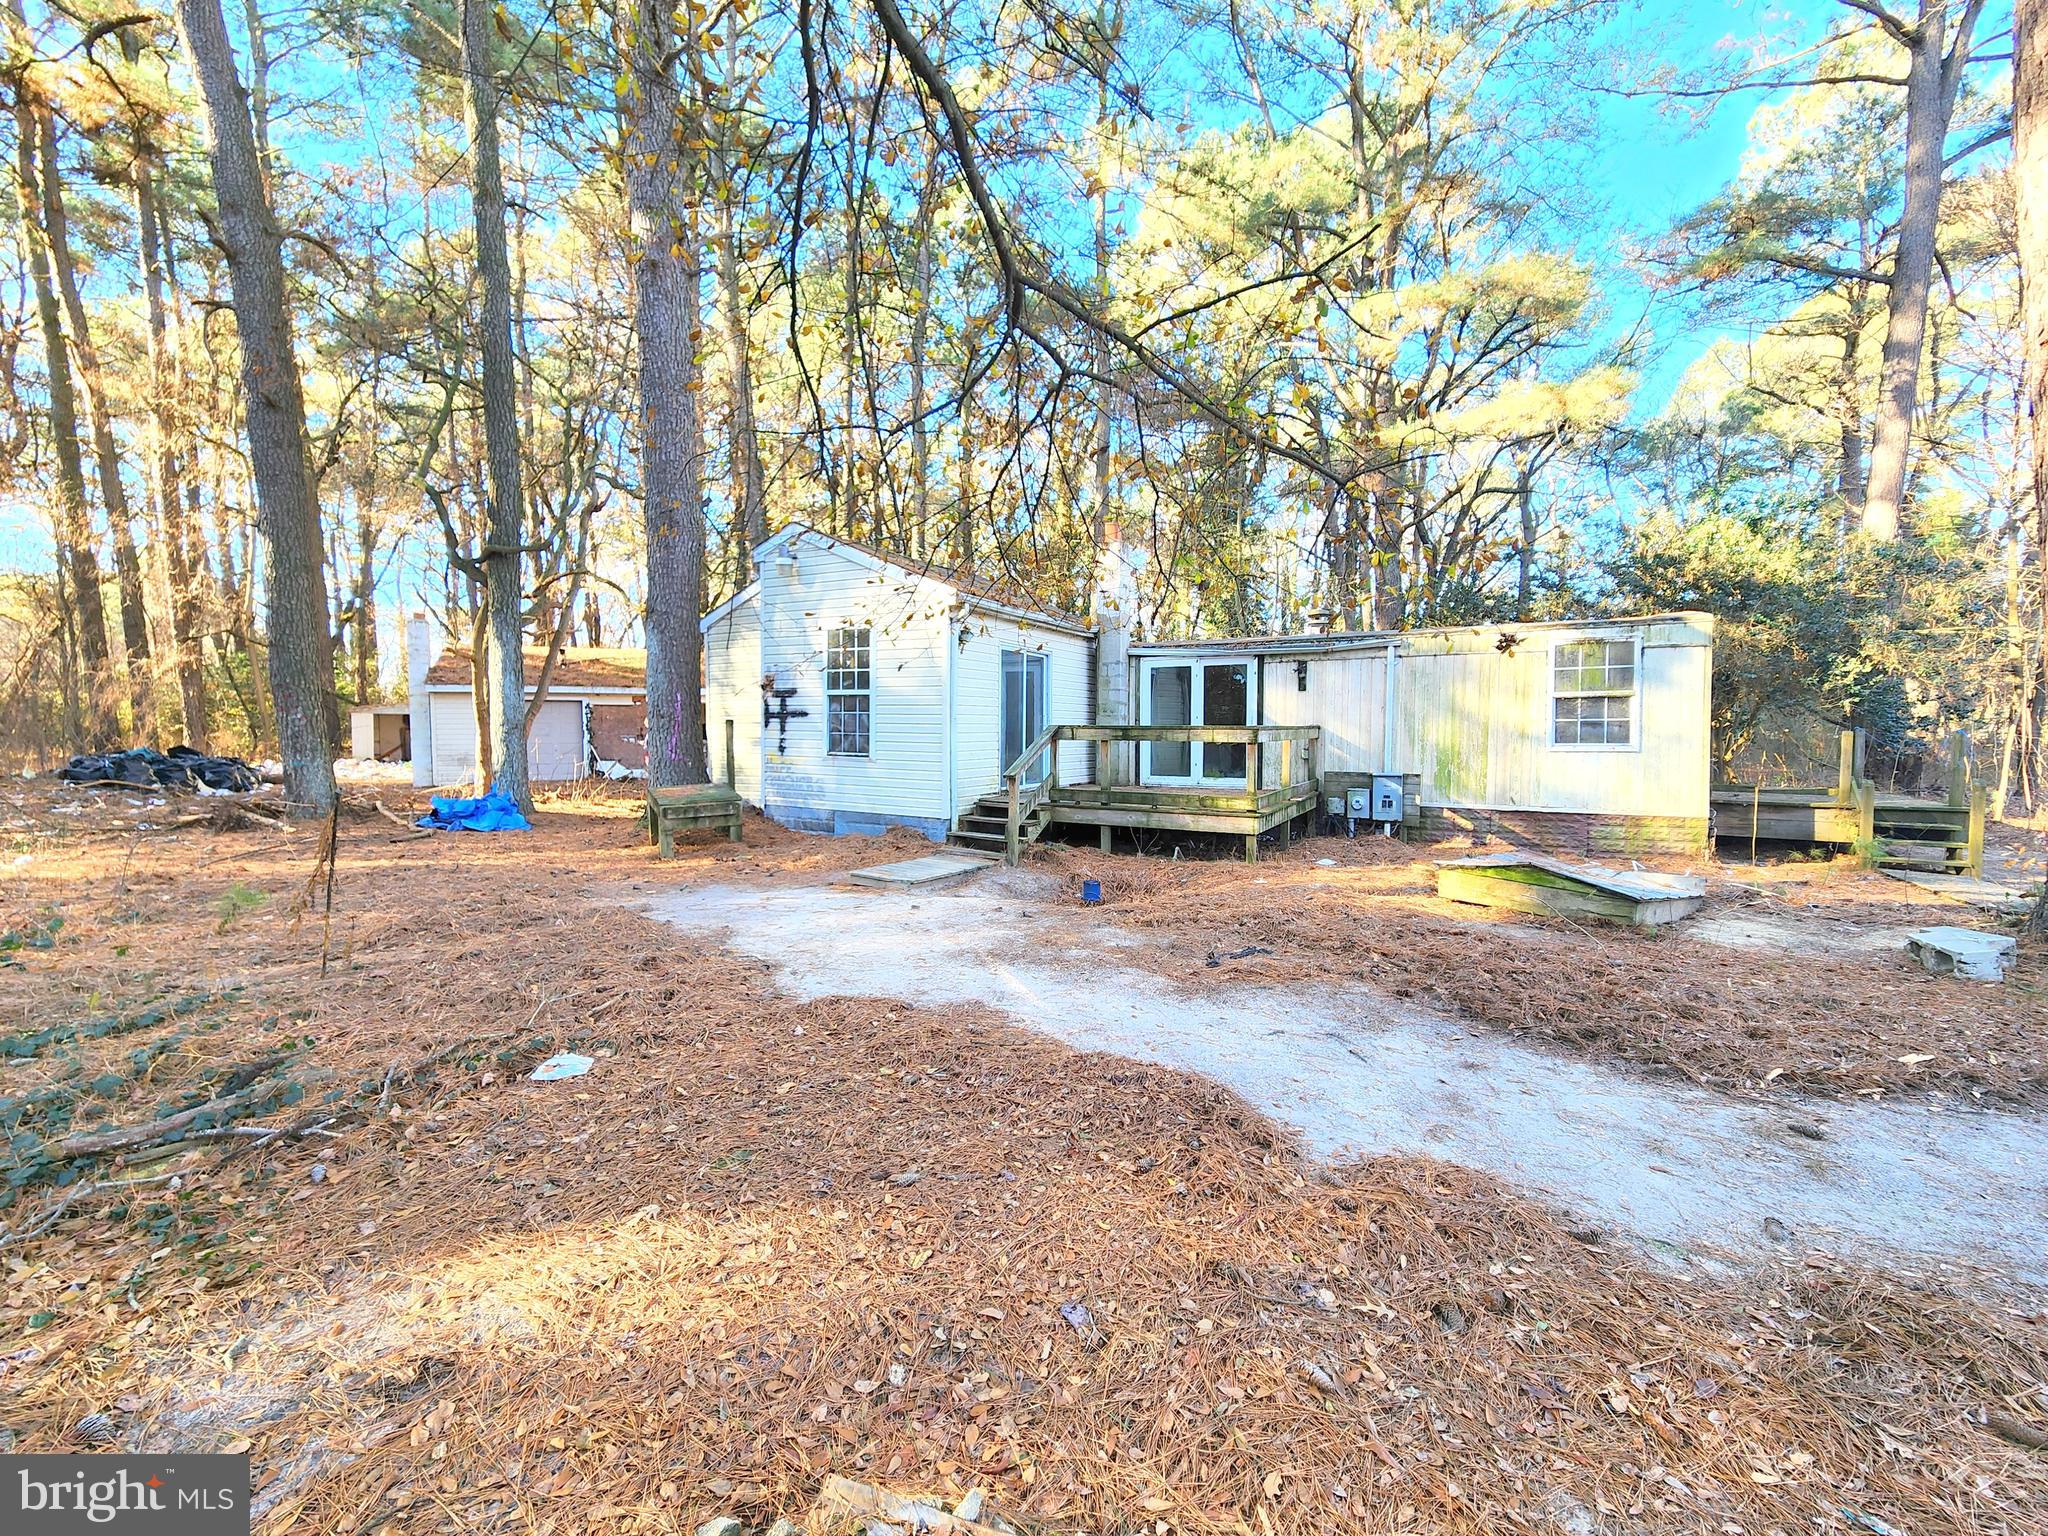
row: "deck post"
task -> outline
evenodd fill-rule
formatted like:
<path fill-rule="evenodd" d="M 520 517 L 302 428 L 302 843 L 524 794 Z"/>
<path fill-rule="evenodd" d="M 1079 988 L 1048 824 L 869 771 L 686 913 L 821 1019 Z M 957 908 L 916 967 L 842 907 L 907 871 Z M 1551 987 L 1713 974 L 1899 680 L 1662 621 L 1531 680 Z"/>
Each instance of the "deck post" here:
<path fill-rule="evenodd" d="M 1875 785 L 1868 781 L 1859 779 L 1855 792 L 1859 844 L 1866 849 L 1873 848 L 1876 840 L 1875 825 L 1876 797 Z"/>
<path fill-rule="evenodd" d="M 1100 848 L 1102 853 L 1109 855 L 1112 851 L 1112 828 L 1107 824 L 1103 824 L 1100 828 Z"/>
<path fill-rule="evenodd" d="M 1857 774 L 1856 752 L 1853 732 L 1847 728 L 1840 732 L 1838 781 L 1836 795 L 1837 804 L 1847 806 L 1854 803 Z"/>
<path fill-rule="evenodd" d="M 1007 814 L 1005 838 L 1005 863 L 1013 867 L 1020 862 L 1020 787 L 1021 773 L 1007 775 Z"/>
<path fill-rule="evenodd" d="M 1950 736 L 1948 758 L 1948 805 L 1957 808 L 1968 807 L 1972 802 L 1972 775 L 1967 732 L 1957 728 Z"/>
<path fill-rule="evenodd" d="M 1968 861 L 1965 872 L 1971 879 L 1982 879 L 1986 813 L 1986 791 L 1978 785 L 1971 793 L 1967 853 Z"/>
<path fill-rule="evenodd" d="M 1258 834 L 1254 832 L 1245 836 L 1244 862 L 1248 864 L 1256 864 L 1258 860 Z"/>

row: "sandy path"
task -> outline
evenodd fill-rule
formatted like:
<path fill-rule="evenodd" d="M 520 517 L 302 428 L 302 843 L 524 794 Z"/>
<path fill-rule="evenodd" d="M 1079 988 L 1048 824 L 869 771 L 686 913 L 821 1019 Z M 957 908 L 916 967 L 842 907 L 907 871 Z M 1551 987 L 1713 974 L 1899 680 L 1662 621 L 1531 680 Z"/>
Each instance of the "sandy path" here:
<path fill-rule="evenodd" d="M 1433 1015 L 1364 989 L 1248 986 L 1181 992 L 1149 970 L 1116 961 L 1115 949 L 1149 942 L 1092 913 L 1052 903 L 1040 878 L 999 870 L 953 890 L 914 894 L 829 885 L 704 886 L 644 899 L 645 911 L 688 930 L 713 933 L 772 967 L 780 988 L 794 997 L 889 996 L 919 1005 L 984 1004 L 1083 1049 L 1108 1051 L 1203 1073 L 1299 1132 L 1310 1155 L 1332 1161 L 1385 1153 L 1424 1153 L 1489 1171 L 1602 1227 L 1636 1236 L 1666 1262 L 1743 1258 L 1810 1248 L 1979 1262 L 2034 1284 L 2048 1280 L 2048 1123 L 2033 1116 L 1796 1100 L 1760 1105 L 1565 1056 Z M 1822 1141 L 1791 1131 L 1793 1123 L 1821 1129 Z"/>

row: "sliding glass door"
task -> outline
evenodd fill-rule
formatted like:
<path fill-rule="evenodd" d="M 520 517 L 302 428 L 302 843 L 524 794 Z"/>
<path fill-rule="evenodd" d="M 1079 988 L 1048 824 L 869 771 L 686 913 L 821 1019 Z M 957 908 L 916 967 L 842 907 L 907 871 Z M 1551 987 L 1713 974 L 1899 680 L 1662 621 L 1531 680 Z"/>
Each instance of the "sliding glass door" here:
<path fill-rule="evenodd" d="M 1002 683 L 1001 769 L 1005 772 L 1047 727 L 1047 657 L 1042 653 L 1006 649 L 1001 655 Z M 1028 767 L 1023 776 L 1024 784 L 1035 786 L 1047 777 L 1051 752 L 1043 752 Z"/>
<path fill-rule="evenodd" d="M 1146 658 L 1141 665 L 1141 725 L 1249 725 L 1255 721 L 1256 690 L 1251 660 L 1231 660 Z M 1247 745 L 1236 743 L 1145 742 L 1141 747 L 1140 778 L 1143 783 L 1213 787 L 1242 787 L 1247 767 Z"/>

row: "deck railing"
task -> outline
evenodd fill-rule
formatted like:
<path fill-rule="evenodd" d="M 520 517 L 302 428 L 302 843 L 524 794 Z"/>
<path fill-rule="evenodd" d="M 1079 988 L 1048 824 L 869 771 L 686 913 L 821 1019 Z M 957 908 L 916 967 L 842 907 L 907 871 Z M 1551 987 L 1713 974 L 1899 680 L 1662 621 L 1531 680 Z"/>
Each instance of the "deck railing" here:
<path fill-rule="evenodd" d="M 1060 801 L 1058 746 L 1064 742 L 1104 744 L 1187 743 L 1196 749 L 1205 744 L 1246 746 L 1243 797 L 1246 810 L 1256 810 L 1264 792 L 1291 789 L 1297 783 L 1312 784 L 1317 780 L 1321 730 L 1319 726 L 1221 726 L 1055 725 L 1040 733 L 1003 772 L 1007 800 L 1005 860 L 1014 866 L 1020 857 L 1026 823 L 1042 806 Z M 1035 783 L 1027 781 L 1033 766 L 1043 757 L 1046 771 Z M 1299 745 L 1304 776 L 1298 782 L 1294 776 Z M 1275 747 L 1273 769 L 1266 769 L 1266 749 Z M 1162 787 L 1162 796 L 1173 793 Z"/>

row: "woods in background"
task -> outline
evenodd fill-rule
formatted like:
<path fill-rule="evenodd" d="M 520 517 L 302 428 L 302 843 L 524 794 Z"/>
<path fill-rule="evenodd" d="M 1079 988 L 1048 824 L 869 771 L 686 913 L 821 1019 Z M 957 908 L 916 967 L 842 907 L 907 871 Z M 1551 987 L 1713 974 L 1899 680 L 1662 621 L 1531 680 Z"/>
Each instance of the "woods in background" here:
<path fill-rule="evenodd" d="M 2011 151 L 2015 68 L 2041 70 L 2036 0 L 1818 0 L 1743 57 L 1660 56 L 1657 6 L 1613 0 L 1404 0 L 1388 6 L 908 6 L 893 0 L 265 5 L 10 2 L 4 63 L 16 198 L 10 283 L 0 286 L 0 462 L 21 527 L 0 585 L 0 753 L 37 766 L 65 750 L 145 739 L 282 755 L 291 801 L 324 806 L 341 711 L 402 687 L 402 611 L 419 606 L 476 663 L 483 768 L 524 799 L 524 655 L 582 642 L 646 644 L 651 771 L 669 783 L 704 777 L 697 616 L 746 580 L 746 549 L 792 519 L 1025 586 L 1045 602 L 1086 612 L 1107 556 L 1134 572 L 1137 627 L 1154 636 L 1295 628 L 1320 609 L 1355 629 L 1702 606 L 1724 617 L 1715 702 L 1723 760 L 1773 761 L 1854 722 L 1900 765 L 1960 726 L 2014 810 L 2048 801 L 2048 509 L 2027 400 L 2041 400 L 2039 229 Z M 1749 113 L 1747 151 L 1733 179 L 1678 218 L 1648 218 L 1595 172 L 1619 101 Z"/>

